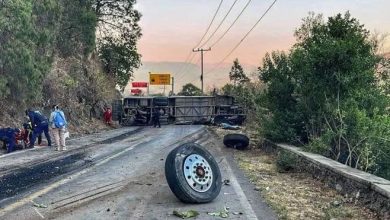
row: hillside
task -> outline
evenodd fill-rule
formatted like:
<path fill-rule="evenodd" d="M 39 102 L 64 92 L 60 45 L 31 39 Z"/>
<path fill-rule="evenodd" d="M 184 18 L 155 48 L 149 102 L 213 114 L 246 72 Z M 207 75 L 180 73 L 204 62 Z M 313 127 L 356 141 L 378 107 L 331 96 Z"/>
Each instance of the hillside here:
<path fill-rule="evenodd" d="M 140 62 L 140 56 L 137 51 L 136 43 L 141 36 L 140 28 L 137 23 L 141 15 L 133 7 L 134 1 L 117 1 L 95 0 L 79 1 L 53 0 L 29 0 L 21 1 L 11 0 L 0 3 L 0 57 L 0 118 L 0 127 L 20 127 L 25 118 L 24 111 L 28 108 L 38 109 L 48 116 L 52 105 L 57 104 L 63 109 L 70 123 L 71 132 L 78 132 L 84 130 L 88 132 L 102 125 L 94 122 L 99 120 L 103 107 L 110 104 L 112 100 L 120 97 L 117 87 L 121 88 L 123 82 L 127 82 L 134 69 L 138 67 Z M 120 16 L 114 22 L 106 23 L 114 16 Z"/>

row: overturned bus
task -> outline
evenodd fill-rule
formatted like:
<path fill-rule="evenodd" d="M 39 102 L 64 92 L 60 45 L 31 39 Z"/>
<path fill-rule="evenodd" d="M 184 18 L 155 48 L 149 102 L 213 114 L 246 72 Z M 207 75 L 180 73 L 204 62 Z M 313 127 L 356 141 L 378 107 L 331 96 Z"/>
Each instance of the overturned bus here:
<path fill-rule="evenodd" d="M 115 101 L 113 104 L 113 120 L 117 120 L 121 124 L 126 126 L 135 125 L 150 125 L 152 122 L 152 115 L 154 111 L 159 110 L 161 115 L 160 120 L 162 124 L 205 124 L 210 123 L 216 120 L 219 123 L 223 122 L 228 119 L 235 121 L 239 124 L 243 122 L 246 115 L 244 109 L 236 103 L 232 96 L 219 96 L 171 96 L 167 97 L 163 96 L 154 97 L 148 96 L 147 97 L 135 96 L 127 97 L 122 100 Z"/>

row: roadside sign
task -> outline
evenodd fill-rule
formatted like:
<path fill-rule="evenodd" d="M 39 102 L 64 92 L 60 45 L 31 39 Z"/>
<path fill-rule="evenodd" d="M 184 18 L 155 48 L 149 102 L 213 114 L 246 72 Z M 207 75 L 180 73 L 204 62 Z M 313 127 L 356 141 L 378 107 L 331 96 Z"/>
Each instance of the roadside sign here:
<path fill-rule="evenodd" d="M 144 88 L 148 87 L 148 83 L 146 82 L 132 82 L 132 87 L 135 88 Z"/>
<path fill-rule="evenodd" d="M 131 93 L 134 94 L 141 94 L 142 92 L 142 90 L 140 89 L 131 89 Z"/>
<path fill-rule="evenodd" d="M 150 76 L 150 85 L 170 85 L 171 83 L 171 74 L 155 74 L 151 73 Z"/>

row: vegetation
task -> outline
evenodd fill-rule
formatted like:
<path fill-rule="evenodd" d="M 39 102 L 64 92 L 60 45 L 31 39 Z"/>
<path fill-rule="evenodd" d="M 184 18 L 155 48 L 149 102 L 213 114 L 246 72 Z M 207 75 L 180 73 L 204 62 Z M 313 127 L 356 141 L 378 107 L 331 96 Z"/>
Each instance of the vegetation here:
<path fill-rule="evenodd" d="M 266 88 L 259 96 L 251 97 L 260 118 L 262 123 L 261 131 L 265 137 L 274 141 L 304 145 L 308 150 L 320 153 L 350 166 L 390 179 L 390 164 L 385 162 L 390 160 L 390 143 L 388 137 L 390 133 L 389 100 L 389 61 L 378 55 L 379 40 L 372 38 L 369 31 L 348 13 L 328 18 L 326 22 L 321 15 L 311 14 L 303 20 L 303 24 L 296 30 L 295 35 L 297 42 L 288 53 L 282 52 L 273 52 L 265 56 L 262 66 L 258 68 L 259 79 L 264 83 Z M 229 87 L 233 87 L 232 91 L 238 91 L 239 84 L 226 86 L 225 91 Z M 243 94 L 232 92 L 237 96 L 242 98 Z"/>
<path fill-rule="evenodd" d="M 228 95 L 235 96 L 236 100 L 242 105 L 247 107 L 248 109 L 253 110 L 256 108 L 256 104 L 259 95 L 261 91 L 261 85 L 255 82 L 251 82 L 246 74 L 243 69 L 237 58 L 233 63 L 233 65 L 229 74 L 230 83 L 225 85 L 221 90 L 224 95 Z"/>
<path fill-rule="evenodd" d="M 0 1 L 0 105 L 3 110 L 0 114 L 8 114 L 12 117 L 22 108 L 29 106 L 48 107 L 54 102 L 61 103 L 62 107 L 71 108 L 80 110 L 84 107 L 94 108 L 100 102 L 116 95 L 115 91 L 116 85 L 122 88 L 132 76 L 133 69 L 140 65 L 140 56 L 137 52 L 136 42 L 141 37 L 141 31 L 138 25 L 140 14 L 134 8 L 135 0 L 119 1 L 90 0 L 80 1 L 57 0 L 12 0 L 8 1 Z M 75 117 L 82 114 L 74 113 Z"/>
<path fill-rule="evenodd" d="M 97 18 L 98 26 L 98 43 L 99 55 L 104 67 L 105 72 L 113 78 L 122 91 L 133 74 L 134 69 L 140 67 L 140 54 L 138 54 L 136 43 L 141 36 L 141 29 L 138 24 L 141 17 L 141 14 L 133 8 L 137 0 L 120 0 L 116 1 L 108 0 L 94 0 L 93 7 Z"/>
<path fill-rule="evenodd" d="M 295 154 L 285 150 L 278 152 L 278 154 L 276 160 L 276 166 L 278 170 L 278 172 L 287 172 L 296 171 L 296 170 L 298 167 L 298 156 Z"/>
<path fill-rule="evenodd" d="M 200 89 L 191 83 L 189 83 L 183 86 L 181 91 L 177 94 L 179 95 L 184 96 L 198 96 L 202 95 L 202 93 L 201 89 Z"/>

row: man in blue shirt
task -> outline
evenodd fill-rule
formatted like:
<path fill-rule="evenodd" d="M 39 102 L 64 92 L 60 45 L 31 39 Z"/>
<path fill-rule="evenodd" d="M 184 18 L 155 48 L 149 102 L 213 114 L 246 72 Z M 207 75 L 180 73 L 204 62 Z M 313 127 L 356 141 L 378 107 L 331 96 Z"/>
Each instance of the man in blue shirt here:
<path fill-rule="evenodd" d="M 16 135 L 21 132 L 20 131 L 18 128 L 1 128 L 0 131 L 0 140 L 3 141 L 5 146 L 7 146 L 7 153 L 9 153 L 15 150 L 16 142 Z"/>
<path fill-rule="evenodd" d="M 30 109 L 28 110 L 26 110 L 26 114 L 29 118 L 32 126 L 33 128 L 33 132 L 31 141 L 29 147 L 32 148 L 34 147 L 34 144 L 37 137 L 38 136 L 44 132 L 45 136 L 47 140 L 49 148 L 51 145 L 51 139 L 49 133 L 49 123 L 47 118 L 38 111 L 34 111 Z"/>

